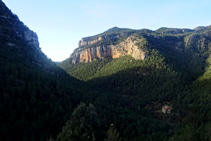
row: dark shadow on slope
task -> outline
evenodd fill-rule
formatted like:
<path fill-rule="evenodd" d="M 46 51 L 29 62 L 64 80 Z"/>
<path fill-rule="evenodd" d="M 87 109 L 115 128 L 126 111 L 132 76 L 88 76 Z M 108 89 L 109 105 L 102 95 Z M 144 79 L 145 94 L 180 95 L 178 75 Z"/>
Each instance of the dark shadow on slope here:
<path fill-rule="evenodd" d="M 205 62 L 208 56 L 201 53 L 200 54 L 201 50 L 194 48 L 189 48 L 185 47 L 184 42 L 184 36 L 175 36 L 171 35 L 173 36 L 165 36 L 157 38 L 156 38 L 152 36 L 146 36 L 147 39 L 150 44 L 149 49 L 155 49 L 159 51 L 165 58 L 165 62 L 173 68 L 173 69 L 181 74 L 187 82 L 191 82 L 195 80 L 205 72 L 205 69 L 207 65 L 206 62 Z"/>
<path fill-rule="evenodd" d="M 88 81 L 88 84 L 89 83 L 106 91 L 111 93 L 115 93 L 124 96 L 130 101 L 131 101 L 131 107 L 135 103 L 136 106 L 143 107 L 152 102 L 155 101 L 163 102 L 164 101 L 171 101 L 175 100 L 178 94 L 182 92 L 185 88 L 185 82 L 178 73 L 169 69 L 153 69 L 147 72 L 143 72 L 139 71 L 141 69 L 137 67 L 135 68 L 134 68 L 118 72 L 118 73 L 105 77 L 99 77 Z"/>
<path fill-rule="evenodd" d="M 181 105 L 188 105 L 188 110 L 192 113 L 189 113 L 187 120 L 189 122 L 194 123 L 198 126 L 199 126 L 203 123 L 207 123 L 210 122 L 211 114 L 211 108 L 210 110 L 211 104 L 211 86 L 210 88 L 211 83 L 211 79 L 206 79 L 206 78 L 201 80 L 197 80 L 192 84 L 191 91 L 182 99 L 181 100 Z"/>

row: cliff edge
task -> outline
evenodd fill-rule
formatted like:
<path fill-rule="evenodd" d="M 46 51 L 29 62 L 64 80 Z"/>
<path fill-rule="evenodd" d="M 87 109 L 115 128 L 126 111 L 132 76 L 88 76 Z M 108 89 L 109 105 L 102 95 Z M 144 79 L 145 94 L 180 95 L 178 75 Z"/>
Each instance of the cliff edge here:
<path fill-rule="evenodd" d="M 110 57 L 114 59 L 117 58 L 128 55 L 130 55 L 136 59 L 137 60 L 143 60 L 145 59 L 147 55 L 142 49 L 137 46 L 136 45 L 139 39 L 137 37 L 131 36 L 116 45 L 106 45 L 96 46 L 88 48 L 80 48 L 83 45 L 93 44 L 97 42 L 102 40 L 102 37 L 97 38 L 96 40 L 90 41 L 85 42 L 82 40 L 79 41 L 79 48 L 77 48 L 70 56 L 71 59 L 72 57 L 72 63 L 75 64 L 81 62 L 85 63 L 90 62 L 91 62 L 96 59 L 102 59 L 108 57 Z M 116 38 L 119 38 L 121 36 L 116 36 Z"/>

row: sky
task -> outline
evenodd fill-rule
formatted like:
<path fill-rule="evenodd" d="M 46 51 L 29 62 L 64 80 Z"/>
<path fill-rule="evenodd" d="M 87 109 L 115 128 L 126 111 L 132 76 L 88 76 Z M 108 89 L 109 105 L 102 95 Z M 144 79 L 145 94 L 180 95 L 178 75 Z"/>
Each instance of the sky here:
<path fill-rule="evenodd" d="M 12 12 L 18 16 L 20 20 L 38 35 L 40 46 L 43 52 L 54 61 L 62 61 L 69 57 L 73 50 L 78 47 L 78 43 L 81 38 L 98 34 L 103 32 L 115 26 L 122 28 L 142 29 L 145 28 L 155 30 L 161 27 L 186 28 L 192 29 L 198 26 L 206 26 L 211 25 L 211 20 L 210 16 L 211 10 L 211 0 L 2 0 Z"/>

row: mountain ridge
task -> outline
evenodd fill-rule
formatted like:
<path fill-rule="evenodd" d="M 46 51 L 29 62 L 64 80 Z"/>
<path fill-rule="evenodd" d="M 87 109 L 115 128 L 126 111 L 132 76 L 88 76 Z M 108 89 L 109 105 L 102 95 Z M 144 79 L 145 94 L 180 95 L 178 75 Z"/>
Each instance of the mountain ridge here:
<path fill-rule="evenodd" d="M 41 50 L 39 46 L 38 36 L 19 20 L 18 16 L 12 13 L 1 0 L 0 1 L 0 98 L 0 140 L 37 140 L 44 141 L 51 137 L 56 138 L 59 132 L 65 124 L 73 111 L 81 102 L 88 103 L 94 103 L 96 98 L 100 102 L 103 97 L 108 97 L 110 94 L 105 95 L 105 93 L 98 89 L 86 83 L 76 79 L 70 76 L 47 57 Z M 99 134 L 103 139 L 106 136 Z M 110 99 L 114 100 L 117 98 L 113 97 Z"/>
<path fill-rule="evenodd" d="M 106 31 L 101 40 L 80 46 L 78 52 L 93 49 L 98 47 L 103 48 L 111 46 L 118 51 L 113 58 L 108 52 L 100 50 L 97 55 L 86 62 L 80 62 L 80 58 L 74 65 L 72 57 L 58 64 L 62 69 L 58 67 L 56 63 L 51 61 L 40 49 L 37 35 L 22 23 L 15 14 L 12 13 L 1 0 L 0 1 L 0 102 L 0 140 L 18 140 L 31 141 L 38 140 L 42 141 L 51 140 L 96 140 L 100 141 L 115 137 L 124 141 L 129 140 L 144 140 L 165 141 L 170 140 L 181 141 L 191 140 L 195 141 L 204 140 L 208 140 L 211 138 L 210 129 L 211 125 L 210 122 L 211 114 L 210 105 L 211 101 L 210 76 L 211 34 L 210 26 L 206 27 L 201 27 L 195 30 L 166 28 L 161 28 L 157 31 L 153 31 L 145 29 L 135 31 L 130 29 L 116 28 Z M 164 106 L 168 106 L 172 109 L 167 113 L 162 110 Z M 140 56 L 140 52 L 145 53 L 142 58 L 136 58 L 136 53 Z M 105 52 L 108 56 L 103 56 Z"/>
<path fill-rule="evenodd" d="M 197 30 L 193 30 L 185 28 L 169 28 L 163 27 L 153 31 L 146 29 L 138 30 L 134 30 L 125 28 L 121 28 L 115 27 L 110 29 L 106 31 L 101 34 L 96 35 L 97 37 L 96 39 L 92 40 L 92 38 L 88 37 L 87 36 L 86 42 L 83 37 L 79 42 L 79 47 L 74 50 L 74 51 L 67 60 L 72 60 L 72 63 L 77 64 L 75 63 L 82 62 L 90 62 L 93 60 L 99 59 L 107 57 L 116 58 L 118 58 L 113 54 L 121 54 L 119 55 L 117 56 L 123 56 L 122 54 L 124 54 L 121 50 L 116 48 L 123 48 L 127 45 L 127 41 L 131 35 L 135 36 L 137 41 L 136 42 L 131 41 L 131 43 L 135 45 L 138 40 L 140 41 L 145 39 L 145 43 L 142 43 L 138 48 L 142 50 L 140 46 L 146 46 L 143 44 L 149 44 L 147 40 L 152 37 L 157 38 L 161 38 L 169 36 L 169 38 L 173 38 L 176 37 L 181 38 L 181 41 L 176 45 L 174 45 L 176 49 L 182 51 L 182 48 L 186 48 L 180 46 L 187 46 L 186 38 L 187 40 L 192 34 L 193 36 L 198 35 L 198 32 L 202 33 L 203 32 L 209 31 L 209 26 L 205 27 L 202 28 L 204 29 Z M 105 33 L 110 30 L 112 31 L 111 33 L 107 35 L 103 35 L 103 33 Z M 142 55 L 141 55 L 143 51 L 140 51 L 140 56 L 135 58 L 146 58 L 141 56 L 144 56 Z M 166 44 L 170 44 L 170 42 L 166 40 Z M 119 32 L 115 33 L 114 34 L 113 30 L 116 31 L 116 30 Z M 129 55 L 130 53 L 126 54 Z M 135 55 L 130 54 L 133 56 Z M 137 39 L 138 36 L 139 39 Z"/>

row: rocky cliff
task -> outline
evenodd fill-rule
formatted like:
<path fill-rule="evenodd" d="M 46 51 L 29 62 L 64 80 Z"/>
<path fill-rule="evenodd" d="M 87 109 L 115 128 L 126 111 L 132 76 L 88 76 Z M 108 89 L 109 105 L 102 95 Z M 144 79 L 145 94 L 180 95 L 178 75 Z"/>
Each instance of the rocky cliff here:
<path fill-rule="evenodd" d="M 70 56 L 71 62 L 74 64 L 81 62 L 90 62 L 96 59 L 102 59 L 107 57 L 114 58 L 118 58 L 122 56 L 130 55 L 136 59 L 143 60 L 146 58 L 147 54 L 144 50 L 147 49 L 156 49 L 160 50 L 161 48 L 167 50 L 174 49 L 172 50 L 177 51 L 180 53 L 184 53 L 185 51 L 189 51 L 189 49 L 193 50 L 199 53 L 206 52 L 208 47 L 210 49 L 210 42 L 207 40 L 210 39 L 211 31 L 211 25 L 206 27 L 200 27 L 193 30 L 191 29 L 164 28 L 161 28 L 155 31 L 145 30 L 138 30 L 120 31 L 123 30 L 116 27 L 112 28 L 105 32 L 97 35 L 83 38 L 79 41 L 79 47 L 75 49 L 73 53 Z M 146 46 L 146 48 L 141 46 L 149 43 L 151 47 Z M 117 29 L 121 32 L 111 32 Z M 141 40 L 143 42 L 140 44 Z"/>
<path fill-rule="evenodd" d="M 0 3 L 0 20 L 1 24 L 0 29 L 0 38 L 3 40 L 7 41 L 6 44 L 12 46 L 10 45 L 14 45 L 14 40 L 22 40 L 22 41 L 27 43 L 29 46 L 33 46 L 39 49 L 39 43 L 37 34 L 29 29 L 29 28 L 20 21 L 17 15 L 13 14 L 6 6 L 1 0 Z M 13 36 L 8 36 L 10 34 Z"/>
<path fill-rule="evenodd" d="M 78 47 L 80 47 L 84 45 L 87 45 L 92 44 L 98 41 L 102 40 L 102 37 L 99 37 L 95 39 L 90 41 L 86 41 L 83 37 L 79 42 Z"/>
<path fill-rule="evenodd" d="M 28 42 L 29 45 L 32 45 L 36 47 L 39 47 L 39 43 L 37 34 L 34 32 L 30 30 L 28 30 L 23 33 L 24 35 L 24 39 L 27 43 Z"/>
<path fill-rule="evenodd" d="M 121 33 L 117 33 L 105 35 L 97 36 L 96 34 L 96 37 L 94 36 L 83 38 L 79 41 L 78 46 L 79 48 L 87 45 L 93 44 L 99 41 L 104 40 L 109 38 L 110 39 L 116 40 L 124 36 L 129 35 L 135 32 L 123 32 Z"/>
<path fill-rule="evenodd" d="M 9 52 L 6 54 L 12 54 L 12 52 L 19 56 L 18 57 L 18 58 L 28 62 L 37 66 L 38 67 L 43 69 L 43 71 L 48 71 L 49 66 L 51 65 L 45 65 L 48 64 L 44 62 L 44 59 L 47 63 L 47 58 L 43 53 L 40 48 L 37 34 L 28 28 L 24 23 L 19 20 L 18 16 L 11 12 L 1 0 L 0 1 L 0 37 L 1 51 L 5 49 L 5 52 Z M 2 48 L 5 47 L 4 49 Z"/>
<path fill-rule="evenodd" d="M 139 39 L 137 37 L 131 36 L 125 40 L 116 45 L 110 45 L 98 46 L 85 49 L 81 48 L 76 49 L 71 55 L 70 58 L 72 58 L 72 63 L 77 64 L 75 63 L 81 62 L 85 62 L 83 63 L 94 61 L 92 60 L 98 59 L 102 59 L 106 57 L 117 58 L 122 57 L 120 56 L 130 55 L 136 59 L 143 60 L 145 59 L 147 55 L 142 49 L 135 45 Z M 79 45 L 80 45 L 84 42 L 79 41 Z M 97 40 L 101 40 L 103 38 L 101 38 Z M 92 44 L 94 42 L 93 40 Z"/>

